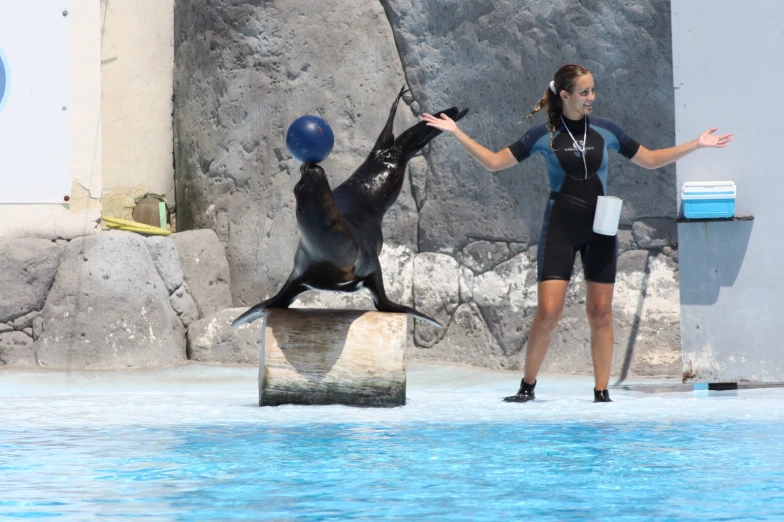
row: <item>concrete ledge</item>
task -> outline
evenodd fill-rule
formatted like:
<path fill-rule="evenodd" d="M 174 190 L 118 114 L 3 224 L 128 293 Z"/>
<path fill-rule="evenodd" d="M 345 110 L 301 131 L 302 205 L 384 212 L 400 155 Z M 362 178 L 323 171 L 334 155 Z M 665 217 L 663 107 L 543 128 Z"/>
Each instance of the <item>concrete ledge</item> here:
<path fill-rule="evenodd" d="M 287 404 L 339 404 L 359 406 L 390 407 L 404 405 L 406 397 L 406 361 L 407 315 L 372 311 L 344 311 L 301 309 L 273 309 L 266 312 L 259 371 L 259 406 Z"/>
<path fill-rule="evenodd" d="M 13 238 L 35 238 L 51 240 L 60 239 L 70 240 L 79 237 L 98 233 L 101 229 L 97 222 L 101 216 L 101 210 L 92 208 L 77 212 L 71 212 L 66 204 L 60 205 L 55 204 L 25 205 L 4 204 L 0 206 L 0 239 Z"/>

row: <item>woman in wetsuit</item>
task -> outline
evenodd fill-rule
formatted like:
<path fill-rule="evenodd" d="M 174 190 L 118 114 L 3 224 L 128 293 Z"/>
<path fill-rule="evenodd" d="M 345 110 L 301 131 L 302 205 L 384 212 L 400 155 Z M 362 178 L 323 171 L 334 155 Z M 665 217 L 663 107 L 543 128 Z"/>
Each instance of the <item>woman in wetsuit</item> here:
<path fill-rule="evenodd" d="M 545 94 L 527 118 L 545 108 L 548 122 L 532 127 L 521 140 L 497 152 L 489 150 L 463 133 L 451 119 L 424 114 L 423 118 L 429 125 L 451 134 L 479 163 L 492 172 L 510 167 L 537 153 L 544 155 L 551 188 L 550 197 L 546 208 L 537 252 L 538 280 L 538 306 L 529 332 L 523 380 L 517 393 L 504 399 L 509 402 L 526 402 L 535 398 L 536 379 L 550 343 L 551 336 L 561 317 L 576 252 L 580 253 L 586 280 L 586 310 L 591 331 L 591 351 L 595 377 L 594 402 L 611 402 L 607 389 L 610 377 L 613 347 L 612 302 L 617 262 L 617 237 L 593 233 L 592 226 L 597 197 L 606 194 L 608 150 L 613 149 L 646 169 L 656 169 L 674 162 L 699 148 L 727 146 L 733 135 L 714 135 L 715 128 L 706 131 L 693 141 L 667 149 L 649 150 L 628 136 L 612 121 L 591 116 L 595 93 L 594 79 L 588 70 L 577 64 L 567 64 L 558 69 Z"/>

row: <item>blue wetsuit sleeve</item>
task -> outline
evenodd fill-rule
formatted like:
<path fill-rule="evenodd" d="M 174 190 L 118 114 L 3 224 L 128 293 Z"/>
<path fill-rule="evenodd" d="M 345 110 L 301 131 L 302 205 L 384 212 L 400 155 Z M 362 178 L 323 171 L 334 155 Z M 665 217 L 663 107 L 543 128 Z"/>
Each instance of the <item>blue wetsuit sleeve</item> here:
<path fill-rule="evenodd" d="M 607 147 L 615 150 L 627 158 L 630 159 L 634 157 L 640 148 L 640 143 L 630 137 L 615 123 L 610 120 L 596 118 L 596 124 L 601 127 L 612 133 L 616 139 L 615 143 L 609 142 Z"/>
<path fill-rule="evenodd" d="M 530 153 L 523 144 L 523 140 L 518 140 L 512 144 L 508 147 L 518 163 L 530 157 Z"/>
<path fill-rule="evenodd" d="M 626 136 L 626 140 L 620 148 L 618 152 L 627 158 L 630 159 L 634 157 L 640 148 L 640 144 L 636 141 L 630 137 Z"/>
<path fill-rule="evenodd" d="M 519 140 L 515 142 L 508 147 L 518 162 L 521 162 L 529 157 L 536 152 L 541 152 L 535 148 L 542 137 L 548 133 L 545 125 L 541 124 L 532 128 Z"/>

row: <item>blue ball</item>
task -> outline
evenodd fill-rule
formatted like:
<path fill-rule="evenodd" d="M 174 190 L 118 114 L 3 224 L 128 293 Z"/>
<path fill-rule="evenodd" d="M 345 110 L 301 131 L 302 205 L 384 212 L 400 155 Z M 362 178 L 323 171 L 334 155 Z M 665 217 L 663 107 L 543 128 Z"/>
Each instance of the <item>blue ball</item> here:
<path fill-rule="evenodd" d="M 325 120 L 317 116 L 307 115 L 298 118 L 292 122 L 286 133 L 286 145 L 289 152 L 296 160 L 305 163 L 319 163 L 328 157 L 334 144 L 334 136 L 332 130 Z"/>

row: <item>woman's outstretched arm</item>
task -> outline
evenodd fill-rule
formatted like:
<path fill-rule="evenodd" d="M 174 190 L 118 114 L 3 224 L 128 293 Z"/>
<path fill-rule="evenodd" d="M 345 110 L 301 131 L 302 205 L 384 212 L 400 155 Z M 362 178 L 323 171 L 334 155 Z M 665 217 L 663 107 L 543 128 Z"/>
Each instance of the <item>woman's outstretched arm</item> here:
<path fill-rule="evenodd" d="M 718 148 L 724 148 L 732 139 L 733 134 L 726 134 L 714 137 L 713 133 L 718 129 L 712 128 L 702 133 L 697 139 L 680 145 L 664 149 L 654 150 L 650 150 L 641 145 L 638 151 L 631 160 L 635 164 L 648 169 L 654 169 L 662 167 L 672 163 L 682 158 L 692 152 L 701 148 L 713 147 Z"/>
<path fill-rule="evenodd" d="M 491 171 L 498 171 L 516 165 L 518 162 L 508 147 L 496 152 L 490 150 L 473 140 L 458 128 L 457 124 L 450 118 L 444 114 L 437 118 L 429 114 L 423 114 L 423 119 L 428 125 L 439 129 L 445 132 L 452 134 L 465 149 L 472 156 L 487 169 Z"/>

